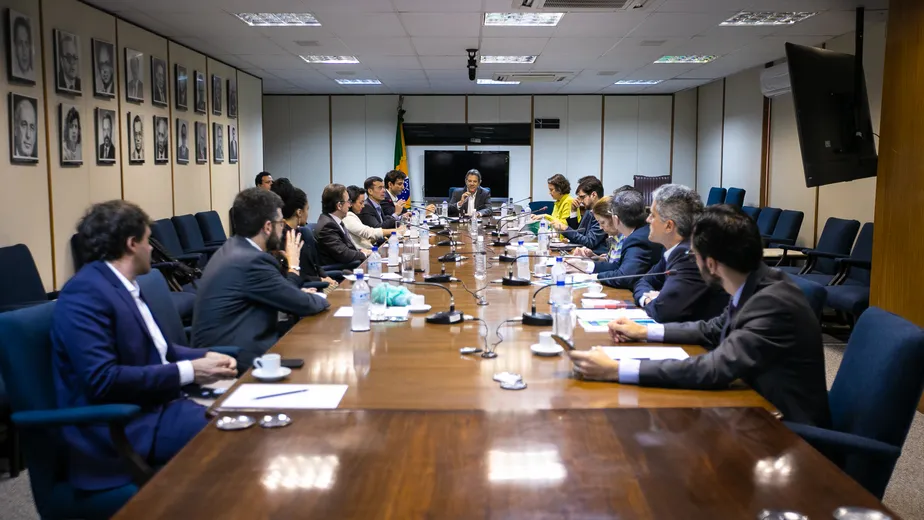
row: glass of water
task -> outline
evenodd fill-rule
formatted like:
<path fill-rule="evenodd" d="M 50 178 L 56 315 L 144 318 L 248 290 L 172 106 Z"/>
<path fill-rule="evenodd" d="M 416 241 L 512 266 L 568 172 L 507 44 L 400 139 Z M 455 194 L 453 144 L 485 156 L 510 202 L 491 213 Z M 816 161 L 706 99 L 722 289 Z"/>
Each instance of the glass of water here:
<path fill-rule="evenodd" d="M 401 272 L 402 281 L 414 281 L 415 256 L 414 251 L 409 248 L 402 253 Z"/>
<path fill-rule="evenodd" d="M 387 308 L 387 304 L 384 295 L 382 300 L 378 301 L 374 298 L 370 298 L 370 302 L 369 313 L 371 321 L 384 321 Z M 389 287 L 387 282 L 382 282 L 386 286 L 383 291 L 382 289 L 380 294 L 387 295 Z"/>
<path fill-rule="evenodd" d="M 562 303 L 560 304 L 554 304 L 552 309 L 553 319 L 553 333 L 567 340 L 571 341 L 573 337 L 574 328 L 576 324 L 575 304 L 571 303 Z"/>

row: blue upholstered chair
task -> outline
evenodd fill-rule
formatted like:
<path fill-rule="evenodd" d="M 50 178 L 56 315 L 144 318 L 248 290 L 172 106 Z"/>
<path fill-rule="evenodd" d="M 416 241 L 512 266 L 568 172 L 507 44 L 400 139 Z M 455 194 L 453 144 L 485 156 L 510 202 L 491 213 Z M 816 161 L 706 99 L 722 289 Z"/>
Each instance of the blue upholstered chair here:
<path fill-rule="evenodd" d="M 832 418 L 832 429 L 795 424 L 787 425 L 830 459 L 877 498 L 882 498 L 904 443 L 924 387 L 924 330 L 902 318 L 872 306 L 861 315 L 851 335 L 841 364 L 829 395 Z"/>
<path fill-rule="evenodd" d="M 739 208 L 743 207 L 744 203 L 746 190 L 738 188 L 729 188 L 726 196 L 724 200 L 724 204 L 735 206 Z"/>
<path fill-rule="evenodd" d="M 188 253 L 184 250 L 172 221 L 167 218 L 155 221 L 151 226 L 151 235 L 166 251 L 170 256 L 193 267 L 204 268 L 207 259 L 205 252 L 190 252 Z"/>
<path fill-rule="evenodd" d="M 333 279 L 339 282 L 343 282 L 343 270 L 348 269 L 354 269 L 360 266 L 362 262 L 357 261 L 346 264 L 334 264 L 321 266 Z M 312 247 L 317 255 L 318 249 L 317 242 L 315 236 L 316 223 L 310 223 L 298 229 L 305 242 L 304 247 Z"/>
<path fill-rule="evenodd" d="M 749 216 L 752 220 L 757 221 L 762 210 L 763 209 L 753 206 L 742 206 L 742 211 Z"/>
<path fill-rule="evenodd" d="M 465 188 L 461 187 L 451 187 L 448 192 L 448 199 L 451 200 L 453 195 L 454 194 L 456 190 L 462 190 Z"/>
<path fill-rule="evenodd" d="M 812 249 L 789 246 L 780 246 L 785 250 L 799 250 L 808 256 L 804 266 L 800 267 L 793 266 L 783 267 L 781 269 L 791 274 L 796 274 L 823 285 L 827 285 L 834 280 L 839 270 L 834 260 L 842 258 L 848 258 L 860 227 L 859 221 L 831 217 L 826 222 L 816 248 Z M 871 255 L 871 229 L 870 231 L 870 257 Z"/>
<path fill-rule="evenodd" d="M 856 242 L 849 258 L 841 258 L 834 260 L 839 272 L 831 283 L 825 288 L 827 294 L 826 305 L 834 310 L 847 315 L 853 322 L 869 305 L 871 264 L 872 254 L 873 223 L 865 223 L 861 229 Z"/>
<path fill-rule="evenodd" d="M 0 312 L 8 311 L 43 303 L 56 298 L 57 292 L 46 292 L 40 274 L 30 251 L 25 244 L 17 244 L 12 246 L 0 247 Z"/>
<path fill-rule="evenodd" d="M 797 276 L 790 276 L 790 278 L 802 291 L 809 303 L 820 324 L 827 295 L 825 286 Z"/>
<path fill-rule="evenodd" d="M 780 208 L 766 207 L 761 209 L 760 215 L 756 219 L 759 231 L 763 237 L 770 237 L 774 232 L 782 212 Z M 798 236 L 798 228 L 796 231 L 796 236 Z M 801 228 L 801 218 L 799 222 Z"/>
<path fill-rule="evenodd" d="M 74 518 L 109 518 L 130 498 L 151 474 L 151 470 L 132 449 L 122 427 L 142 410 L 138 405 L 110 404 L 71 408 L 60 408 L 57 402 L 52 376 L 52 345 L 50 335 L 54 301 L 33 307 L 0 314 L 0 370 L 6 382 L 13 412 L 12 419 L 18 428 L 28 432 L 21 436 L 35 504 L 39 514 L 43 519 Z M 133 470 L 135 484 L 97 492 L 80 491 L 72 487 L 67 480 L 67 449 L 60 434 L 60 426 L 107 424 L 119 452 Z"/>
<path fill-rule="evenodd" d="M 537 201 L 529 203 L 529 210 L 533 212 L 533 214 L 538 215 L 550 215 L 552 211 L 555 201 L 550 200 L 548 201 Z M 547 209 L 541 210 L 544 206 Z"/>
<path fill-rule="evenodd" d="M 198 252 L 203 252 L 210 257 L 216 251 L 221 247 L 221 244 L 207 244 L 203 236 L 199 225 L 195 217 L 190 214 L 171 217 L 171 219 L 185 253 Z"/>
<path fill-rule="evenodd" d="M 215 211 L 208 211 L 196 213 L 195 217 L 206 245 L 221 245 L 227 240 L 227 236 L 222 225 L 219 214 Z"/>
<path fill-rule="evenodd" d="M 800 211 L 788 210 L 782 210 L 770 235 L 764 237 L 765 247 L 778 247 L 782 245 L 794 245 L 798 237 L 804 217 L 804 213 Z M 765 208 L 762 213 L 769 210 L 771 208 Z M 760 229 L 760 222 L 758 226 Z"/>
<path fill-rule="evenodd" d="M 712 187 L 709 192 L 708 197 L 706 203 L 707 206 L 722 204 L 725 202 L 727 189 L 720 187 Z"/>

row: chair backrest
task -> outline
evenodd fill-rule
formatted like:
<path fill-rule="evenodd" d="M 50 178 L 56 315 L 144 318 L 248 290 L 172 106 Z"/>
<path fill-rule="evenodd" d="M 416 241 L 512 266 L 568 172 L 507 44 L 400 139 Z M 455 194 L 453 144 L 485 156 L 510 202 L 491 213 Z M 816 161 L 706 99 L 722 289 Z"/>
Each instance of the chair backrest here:
<path fill-rule="evenodd" d="M 152 313 L 166 339 L 172 343 L 187 347 L 188 343 L 181 318 L 171 296 L 171 292 L 166 280 L 160 270 L 154 269 L 150 273 L 137 277 L 137 281 L 140 287 L 142 296 Z"/>
<path fill-rule="evenodd" d="M 316 223 L 309 223 L 304 226 L 299 227 L 298 231 L 305 242 L 303 248 L 305 247 L 312 248 L 317 254 L 317 241 L 314 234 L 316 226 Z"/>
<path fill-rule="evenodd" d="M 856 220 L 842 219 L 830 216 L 826 222 L 816 247 L 817 250 L 837 254 L 849 255 L 860 227 L 860 222 Z M 834 260 L 821 258 L 816 261 L 814 270 L 826 274 L 834 274 L 836 269 Z"/>
<path fill-rule="evenodd" d="M 742 211 L 749 216 L 752 220 L 757 221 L 762 210 L 760 208 L 752 206 L 742 206 Z"/>
<path fill-rule="evenodd" d="M 200 227 L 195 217 L 192 214 L 173 216 L 171 220 L 179 238 L 184 251 L 196 250 L 205 248 L 205 241 L 201 232 Z"/>
<path fill-rule="evenodd" d="M 195 215 L 197 221 L 203 238 L 207 242 L 216 242 L 225 241 L 227 237 L 221 222 L 219 214 L 214 211 L 200 212 Z"/>
<path fill-rule="evenodd" d="M 644 197 L 646 206 L 651 206 L 652 195 L 655 190 L 662 185 L 667 184 L 671 182 L 671 175 L 647 177 L 649 176 L 634 175 L 633 180 L 635 189 L 639 191 L 642 195 Z"/>
<path fill-rule="evenodd" d="M 722 204 L 725 202 L 726 194 L 727 189 L 720 187 L 712 187 L 709 192 L 706 204 L 708 206 Z"/>
<path fill-rule="evenodd" d="M 851 258 L 858 260 L 868 261 L 872 261 L 872 252 L 874 224 L 870 222 L 863 224 L 851 253 Z M 862 268 L 853 267 L 850 271 L 848 278 L 868 285 L 870 282 L 870 271 Z"/>
<path fill-rule="evenodd" d="M 823 286 L 815 282 L 799 276 L 791 276 L 788 278 L 801 289 L 820 324 L 823 311 L 826 300 L 827 294 Z"/>
<path fill-rule="evenodd" d="M 551 201 L 535 201 L 528 204 L 530 211 L 537 215 L 550 215 L 553 208 L 555 202 L 550 200 Z M 539 209 L 544 207 L 547 209 L 541 210 Z"/>
<path fill-rule="evenodd" d="M 782 210 L 776 224 L 773 229 L 771 237 L 775 239 L 786 239 L 795 241 L 798 237 L 804 217 L 804 213 L 800 211 L 788 210 Z"/>
<path fill-rule="evenodd" d="M 456 190 L 461 190 L 465 189 L 462 187 L 451 187 L 448 192 L 448 198 L 451 200 Z"/>
<path fill-rule="evenodd" d="M 766 207 L 761 209 L 760 214 L 757 218 L 757 222 L 758 228 L 762 236 L 764 235 L 769 236 L 774 234 L 778 221 L 781 216 L 782 210 L 778 208 Z M 801 217 L 799 220 L 799 227 L 801 227 Z M 798 227 L 796 230 L 796 238 L 798 235 Z"/>
<path fill-rule="evenodd" d="M 184 250 L 172 221 L 168 217 L 154 222 L 151 227 L 151 234 L 167 251 L 171 256 L 176 257 L 184 254 Z"/>
<path fill-rule="evenodd" d="M 724 202 L 726 204 L 736 206 L 740 208 L 743 206 L 745 197 L 746 190 L 738 188 L 729 188 L 726 196 Z"/>
<path fill-rule="evenodd" d="M 22 244 L 14 245 L 0 248 L 0 308 L 33 302 L 47 301 L 48 297 L 38 270 L 30 251 L 26 245 Z"/>
<path fill-rule="evenodd" d="M 86 262 L 84 247 L 79 234 L 74 233 L 69 241 L 71 249 L 71 253 L 74 266 L 74 271 L 76 272 L 80 270 Z"/>
<path fill-rule="evenodd" d="M 924 330 L 900 317 L 876 307 L 870 307 L 860 317 L 851 335 L 839 369 L 829 395 L 833 429 L 880 441 L 899 447 L 904 443 L 924 387 Z M 872 493 L 881 498 L 894 467 L 894 461 L 874 461 L 864 457 L 848 457 L 841 467 Z"/>

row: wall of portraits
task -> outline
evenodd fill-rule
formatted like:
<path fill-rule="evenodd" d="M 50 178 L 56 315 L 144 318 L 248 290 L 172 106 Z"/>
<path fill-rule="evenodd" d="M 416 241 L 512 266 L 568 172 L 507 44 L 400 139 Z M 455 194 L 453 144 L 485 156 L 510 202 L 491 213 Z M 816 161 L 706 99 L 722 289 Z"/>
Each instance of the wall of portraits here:
<path fill-rule="evenodd" d="M 221 99 L 221 115 L 216 114 L 217 110 L 210 110 L 208 130 L 209 136 L 207 143 L 209 164 L 211 175 L 211 193 L 213 206 L 230 208 L 236 194 L 240 191 L 240 187 L 251 187 L 253 182 L 241 185 L 237 156 L 232 163 L 229 156 L 230 146 L 229 139 L 231 135 L 230 127 L 236 126 L 237 120 L 228 116 L 227 78 L 236 78 L 236 70 L 209 57 L 206 62 L 212 87 L 211 78 L 215 77 L 214 88 L 209 89 L 209 107 L 217 107 Z M 227 228 L 228 212 L 219 212 Z"/>
<path fill-rule="evenodd" d="M 224 218 L 240 184 L 238 130 L 238 74 L 258 80 L 176 43 L 75 0 L 1 0 L 4 73 L 0 73 L 0 93 L 6 98 L 0 106 L 0 117 L 6 117 L 4 155 L 0 160 L 0 181 L 12 189 L 0 190 L 0 247 L 23 242 L 30 248 L 48 290 L 61 287 L 74 272 L 69 242 L 77 222 L 91 203 L 122 197 L 138 204 L 154 219 L 214 209 Z M 219 80 L 222 93 L 221 116 L 213 115 L 211 92 L 213 75 Z M 221 124 L 222 162 L 214 165 L 212 123 Z M 197 162 L 196 127 L 202 126 L 205 159 Z M 248 91 L 245 105 L 261 102 L 263 93 Z M 201 95 L 196 98 L 196 73 L 202 76 Z M 262 169 L 262 153 L 251 167 Z M 263 114 L 253 114 L 259 122 Z"/>

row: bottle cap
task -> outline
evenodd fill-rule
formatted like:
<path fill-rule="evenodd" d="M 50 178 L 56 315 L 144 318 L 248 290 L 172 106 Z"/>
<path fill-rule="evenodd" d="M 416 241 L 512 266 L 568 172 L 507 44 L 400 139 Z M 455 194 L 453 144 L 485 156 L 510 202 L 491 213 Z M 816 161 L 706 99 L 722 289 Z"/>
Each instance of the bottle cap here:
<path fill-rule="evenodd" d="M 371 250 L 374 252 L 377 252 L 378 250 L 378 246 L 373 246 Z"/>
<path fill-rule="evenodd" d="M 396 231 L 392 231 L 391 234 L 392 236 L 396 236 Z"/>
<path fill-rule="evenodd" d="M 556 282 L 556 286 L 564 286 L 565 283 L 564 280 L 557 280 Z"/>
<path fill-rule="evenodd" d="M 518 243 L 518 245 L 522 245 L 524 244 L 523 240 L 519 240 Z"/>
<path fill-rule="evenodd" d="M 562 263 L 563 261 L 563 257 L 556 257 L 556 262 L 558 263 Z"/>
<path fill-rule="evenodd" d="M 356 277 L 357 280 L 362 280 L 363 278 L 363 270 L 361 269 L 355 269 L 353 272 L 353 273 Z"/>

